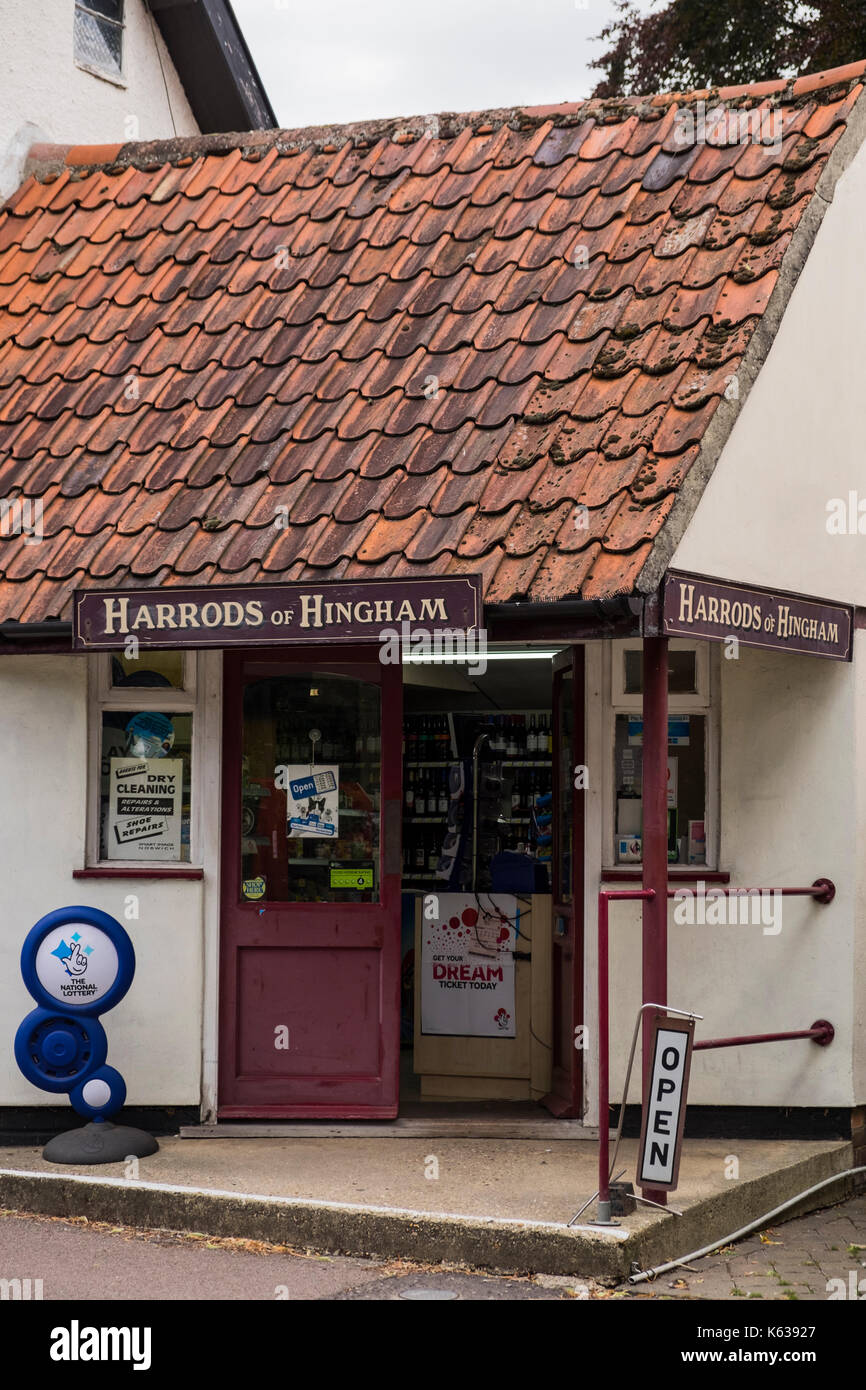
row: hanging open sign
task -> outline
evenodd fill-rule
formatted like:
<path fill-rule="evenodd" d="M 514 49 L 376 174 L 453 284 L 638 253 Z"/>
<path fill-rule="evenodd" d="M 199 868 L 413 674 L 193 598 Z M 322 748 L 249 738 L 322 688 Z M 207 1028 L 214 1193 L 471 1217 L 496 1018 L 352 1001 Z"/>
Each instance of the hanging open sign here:
<path fill-rule="evenodd" d="M 313 773 L 303 778 L 293 779 L 289 782 L 289 789 L 295 800 L 318 795 L 330 791 L 336 790 L 337 785 L 336 776 L 331 769 L 323 772 Z"/>
<path fill-rule="evenodd" d="M 651 1064 L 648 1092 L 644 1099 L 642 1127 L 636 1183 L 643 1187 L 673 1190 L 677 1186 L 694 1030 L 694 1018 L 677 1018 L 657 1014 L 655 1018 L 651 1052 Z"/>

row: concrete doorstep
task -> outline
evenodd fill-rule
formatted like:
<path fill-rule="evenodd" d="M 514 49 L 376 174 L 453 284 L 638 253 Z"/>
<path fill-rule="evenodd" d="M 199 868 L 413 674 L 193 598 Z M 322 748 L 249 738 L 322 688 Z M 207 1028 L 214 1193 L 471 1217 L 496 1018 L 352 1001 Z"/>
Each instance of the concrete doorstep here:
<path fill-rule="evenodd" d="M 574 1227 L 567 1223 L 596 1188 L 595 1147 L 586 1143 L 446 1139 L 435 1145 L 412 1140 L 238 1139 L 230 1143 L 168 1138 L 154 1156 L 140 1160 L 136 1177 L 118 1176 L 119 1164 L 68 1171 L 43 1161 L 37 1149 L 0 1149 L 0 1203 L 4 1209 L 265 1241 L 307 1251 L 459 1265 L 500 1272 L 574 1275 L 621 1280 L 633 1271 L 677 1259 L 725 1237 L 818 1182 L 853 1166 L 852 1145 L 838 1142 L 685 1141 L 679 1191 L 670 1196 L 679 1216 L 641 1207 L 613 1228 L 592 1227 L 594 1204 Z M 848 1197 L 854 1186 L 850 1178 L 834 1184 L 774 1222 Z M 620 1166 L 634 1175 L 635 1143 L 622 1145 Z"/>

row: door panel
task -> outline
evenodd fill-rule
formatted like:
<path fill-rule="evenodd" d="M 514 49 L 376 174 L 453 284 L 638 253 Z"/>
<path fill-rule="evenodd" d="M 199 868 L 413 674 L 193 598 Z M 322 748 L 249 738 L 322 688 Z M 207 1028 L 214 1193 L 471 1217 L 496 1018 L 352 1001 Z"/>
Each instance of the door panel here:
<path fill-rule="evenodd" d="M 554 726 L 553 771 L 554 829 L 553 846 L 553 1071 L 551 1091 L 542 1102 L 559 1117 L 580 1117 L 583 1106 L 583 1050 L 575 1045 L 577 1031 L 583 1020 L 584 902 L 584 792 L 573 785 L 575 768 L 585 763 L 584 648 L 576 645 L 560 659 L 553 672 L 553 718 Z"/>
<path fill-rule="evenodd" d="M 219 1114 L 224 1117 L 389 1117 L 397 1114 L 399 1041 L 401 669 L 370 660 L 369 649 L 360 648 L 324 662 L 319 652 L 225 654 Z"/>

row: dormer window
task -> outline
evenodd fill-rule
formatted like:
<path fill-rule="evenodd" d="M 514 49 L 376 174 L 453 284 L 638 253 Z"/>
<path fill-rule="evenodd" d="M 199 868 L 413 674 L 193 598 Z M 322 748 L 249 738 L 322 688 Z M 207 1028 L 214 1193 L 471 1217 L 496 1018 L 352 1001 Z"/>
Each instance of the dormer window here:
<path fill-rule="evenodd" d="M 74 49 L 75 61 L 81 66 L 99 75 L 118 81 L 123 78 L 123 0 L 76 0 L 74 22 Z"/>

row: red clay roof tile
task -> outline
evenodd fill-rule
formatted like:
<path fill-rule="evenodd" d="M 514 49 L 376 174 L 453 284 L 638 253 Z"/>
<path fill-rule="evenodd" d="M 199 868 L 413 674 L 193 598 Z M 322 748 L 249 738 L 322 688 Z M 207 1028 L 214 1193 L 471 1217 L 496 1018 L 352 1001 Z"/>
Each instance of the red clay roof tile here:
<path fill-rule="evenodd" d="M 45 540 L 37 546 L 7 537 L 0 560 L 0 616 L 31 620 L 68 614 L 73 585 L 255 582 L 276 577 L 480 573 L 492 602 L 631 593 L 777 283 L 781 261 L 862 89 L 863 63 L 832 73 L 703 95 L 709 109 L 722 106 L 721 137 L 683 147 L 678 115 L 702 94 L 355 127 L 41 153 L 47 181 L 30 178 L 0 211 L 0 493 L 43 497 Z M 780 122 L 780 144 L 739 138 L 770 118 Z"/>

